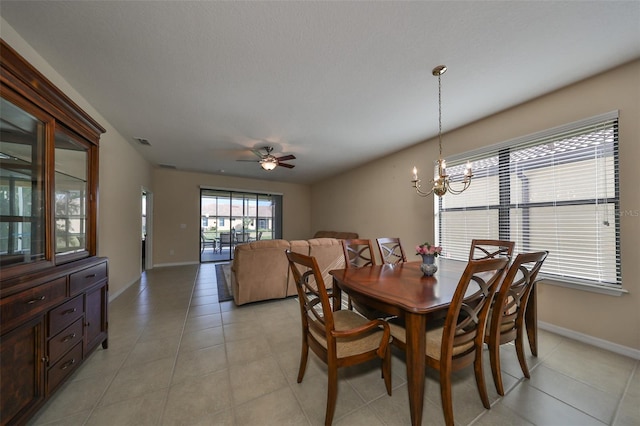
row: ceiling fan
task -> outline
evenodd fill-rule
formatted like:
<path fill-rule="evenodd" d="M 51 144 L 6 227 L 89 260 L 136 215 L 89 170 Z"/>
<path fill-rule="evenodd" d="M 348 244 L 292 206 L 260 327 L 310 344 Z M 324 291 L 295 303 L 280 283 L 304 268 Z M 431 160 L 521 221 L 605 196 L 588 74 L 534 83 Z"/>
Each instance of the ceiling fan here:
<path fill-rule="evenodd" d="M 283 161 L 292 160 L 297 158 L 293 155 L 288 155 L 280 157 L 277 157 L 271 154 L 274 148 L 266 146 L 261 149 L 265 151 L 263 153 L 257 149 L 252 151 L 260 160 L 236 160 L 239 161 L 243 161 L 258 162 L 263 169 L 269 171 L 274 170 L 277 166 L 281 166 L 290 169 L 296 167 L 291 164 L 283 163 Z"/>

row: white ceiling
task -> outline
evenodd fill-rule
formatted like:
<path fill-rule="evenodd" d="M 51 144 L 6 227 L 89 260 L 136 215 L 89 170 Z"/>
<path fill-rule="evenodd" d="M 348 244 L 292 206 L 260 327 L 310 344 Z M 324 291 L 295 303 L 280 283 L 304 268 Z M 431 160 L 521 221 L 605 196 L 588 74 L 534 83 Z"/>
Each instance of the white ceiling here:
<path fill-rule="evenodd" d="M 256 2 L 166 1 L 1 1 L 0 15 L 153 164 L 169 164 L 181 169 L 293 182 L 310 183 L 435 136 L 438 130 L 437 79 L 430 74 L 433 66 L 446 64 L 450 70 L 442 77 L 443 132 L 452 129 L 640 57 L 640 1 L 426 1 L 422 2 L 316 1 Z M 261 170 L 257 163 L 235 161 L 256 158 L 248 149 L 271 145 L 277 155 L 295 154 L 294 169 Z M 147 138 L 153 146 L 140 146 L 135 137 Z"/>

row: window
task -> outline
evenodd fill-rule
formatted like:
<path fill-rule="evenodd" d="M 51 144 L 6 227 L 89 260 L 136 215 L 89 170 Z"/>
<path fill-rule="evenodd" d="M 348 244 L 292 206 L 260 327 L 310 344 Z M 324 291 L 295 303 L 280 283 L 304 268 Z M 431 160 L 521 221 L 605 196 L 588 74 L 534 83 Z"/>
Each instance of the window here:
<path fill-rule="evenodd" d="M 620 288 L 622 284 L 620 256 L 618 165 L 618 113 L 614 112 L 493 146 L 452 159 L 447 159 L 448 171 L 451 175 L 463 173 L 466 159 L 471 159 L 474 173 L 471 187 L 460 196 L 447 195 L 437 199 L 435 219 L 437 242 L 444 247 L 444 257 L 458 259 L 467 259 L 471 238 L 502 239 L 516 241 L 515 253 L 546 250 L 550 253 L 540 274 L 558 281 Z"/>
<path fill-rule="evenodd" d="M 235 245 L 260 240 L 278 239 L 282 238 L 282 195 L 275 194 L 253 193 L 201 188 L 201 214 L 202 234 L 205 238 L 216 241 L 210 251 L 201 245 L 201 262 L 229 260 L 233 259 Z"/>

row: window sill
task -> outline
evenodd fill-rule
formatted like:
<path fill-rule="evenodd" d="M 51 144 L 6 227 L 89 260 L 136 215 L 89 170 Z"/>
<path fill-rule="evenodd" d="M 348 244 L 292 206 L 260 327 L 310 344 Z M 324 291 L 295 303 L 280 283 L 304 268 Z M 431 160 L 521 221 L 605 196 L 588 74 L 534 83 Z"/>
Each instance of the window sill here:
<path fill-rule="evenodd" d="M 597 285 L 587 283 L 566 281 L 560 281 L 555 279 L 545 278 L 541 278 L 538 284 L 546 284 L 578 290 L 585 291 L 612 296 L 621 296 L 630 293 L 621 287 L 620 288 Z"/>

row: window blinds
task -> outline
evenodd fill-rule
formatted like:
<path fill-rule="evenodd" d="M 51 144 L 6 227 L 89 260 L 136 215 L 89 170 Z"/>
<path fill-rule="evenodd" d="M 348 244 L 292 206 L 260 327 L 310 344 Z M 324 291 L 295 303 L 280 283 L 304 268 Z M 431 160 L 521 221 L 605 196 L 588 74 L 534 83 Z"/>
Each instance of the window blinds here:
<path fill-rule="evenodd" d="M 619 222 L 618 163 L 618 114 L 616 112 L 486 148 L 477 152 L 468 153 L 474 172 L 474 178 L 469 189 L 459 196 L 446 195 L 436 199 L 436 231 L 438 244 L 443 246 L 443 256 L 456 259 L 467 259 L 471 240 L 475 238 L 514 240 L 516 253 L 546 250 L 550 252 L 541 273 L 556 280 L 610 286 L 621 286 Z M 466 160 L 447 159 L 449 173 L 453 175 L 463 173 Z"/>

